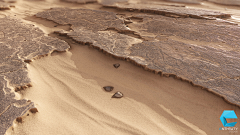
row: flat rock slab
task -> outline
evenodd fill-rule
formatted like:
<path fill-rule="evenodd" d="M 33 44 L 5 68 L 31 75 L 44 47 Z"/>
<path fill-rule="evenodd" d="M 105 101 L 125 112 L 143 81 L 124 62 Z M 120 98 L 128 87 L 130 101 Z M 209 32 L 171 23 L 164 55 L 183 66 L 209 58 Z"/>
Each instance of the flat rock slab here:
<path fill-rule="evenodd" d="M 0 0 L 1 1 L 8 3 L 15 3 L 19 0 Z"/>
<path fill-rule="evenodd" d="M 113 5 L 117 3 L 128 2 L 128 0 L 99 0 L 99 3 L 105 6 L 108 6 Z"/>
<path fill-rule="evenodd" d="M 222 21 L 197 19 L 187 18 L 173 18 L 155 15 L 138 15 L 133 18 L 143 19 L 138 23 L 132 23 L 128 26 L 135 28 L 134 30 L 138 32 L 142 37 L 147 36 L 145 37 L 151 36 L 159 40 L 166 40 L 166 36 L 167 37 L 173 36 L 177 40 L 184 42 L 190 42 L 195 44 L 198 43 L 205 45 L 211 46 L 215 48 L 219 48 L 219 49 L 223 48 L 226 50 L 239 52 L 240 48 L 239 49 L 240 41 L 240 28 L 239 26 Z"/>
<path fill-rule="evenodd" d="M 113 28 L 121 31 L 128 30 L 129 30 L 125 25 L 123 21 L 117 17 L 115 13 L 104 11 L 93 10 L 87 9 L 78 9 L 58 8 L 54 8 L 52 9 L 47 11 L 41 12 L 36 14 L 36 17 L 47 18 L 45 19 L 51 20 L 59 24 L 71 24 L 73 29 L 78 27 L 78 28 L 82 27 L 88 30 L 96 31 L 105 30 L 109 28 Z"/>
<path fill-rule="evenodd" d="M 240 6 L 240 0 L 208 0 L 208 1 L 220 4 L 231 5 L 235 5 Z"/>
<path fill-rule="evenodd" d="M 138 56 L 142 58 L 142 60 L 136 63 L 142 63 L 143 59 L 147 64 L 146 68 L 163 74 L 176 76 L 187 80 L 195 85 L 202 86 L 217 94 L 222 96 L 229 101 L 240 106 L 240 69 L 240 28 L 239 26 L 213 20 L 208 20 L 185 18 L 186 19 L 181 18 L 177 19 L 161 16 L 140 15 L 135 17 L 144 19 L 139 23 L 134 23 L 129 26 L 135 27 L 142 36 L 153 36 L 153 41 L 145 41 L 142 43 L 136 44 L 129 48 L 131 53 L 130 56 Z"/>
<path fill-rule="evenodd" d="M 165 1 L 175 2 L 188 3 L 195 4 L 199 4 L 204 0 L 167 0 Z"/>
<path fill-rule="evenodd" d="M 118 27 L 118 25 L 103 25 L 104 29 L 98 28 L 94 30 L 86 24 L 78 24 L 75 22 L 82 22 L 82 16 L 75 20 L 75 11 L 67 20 L 65 16 L 59 16 L 63 12 L 59 10 L 53 14 L 51 10 L 42 13 L 47 14 L 49 11 L 51 16 L 47 17 L 41 13 L 37 15 L 38 17 L 42 16 L 56 22 L 60 20 L 65 20 L 60 24 L 69 24 L 74 26 L 73 31 L 69 32 L 61 32 L 59 33 L 64 34 L 76 41 L 80 43 L 84 43 L 90 45 L 110 54 L 120 58 L 129 59 L 149 70 L 154 71 L 165 76 L 173 76 L 179 79 L 185 80 L 194 85 L 199 86 L 223 97 L 230 102 L 235 104 L 240 105 L 240 95 L 239 91 L 240 87 L 240 47 L 240 27 L 223 21 L 199 19 L 187 18 L 174 18 L 156 15 L 139 15 L 131 17 L 140 19 L 142 21 L 133 21 L 129 26 L 133 30 L 144 38 L 147 37 L 149 41 L 143 41 L 140 39 L 132 37 L 112 31 L 101 31 L 112 26 Z M 95 16 L 90 19 L 93 20 L 98 20 L 103 23 L 106 18 Z M 126 27 L 121 24 L 122 28 Z M 98 11 L 93 12 L 98 13 Z"/>
<path fill-rule="evenodd" d="M 238 79 L 240 74 L 239 68 L 240 66 L 240 53 L 232 51 L 227 51 L 223 49 L 219 49 L 206 46 L 201 46 L 194 44 L 189 44 L 169 39 L 165 41 L 145 41 L 142 43 L 136 44 L 130 48 L 131 53 L 130 56 L 143 58 L 140 62 L 136 61 L 134 62 L 140 63 L 143 59 L 147 63 L 146 68 L 161 74 L 165 76 L 172 76 L 189 82 L 196 86 L 200 86 L 209 90 L 221 96 L 222 96 L 230 102 L 240 105 L 240 91 L 239 93 L 240 85 L 240 80 Z"/>
<path fill-rule="evenodd" d="M 104 51 L 116 57 L 123 58 L 127 58 L 130 53 L 128 50 L 134 43 L 138 43 L 142 42 L 142 40 L 125 35 L 110 31 L 102 31 L 94 32 L 91 30 L 89 30 L 81 28 L 77 28 L 73 31 L 67 34 L 67 35 L 77 42 L 86 44 L 90 44 L 94 47 Z M 63 34 L 65 33 L 60 33 Z"/>
<path fill-rule="evenodd" d="M 16 7 L 12 4 L 3 2 L 0 1 L 0 10 L 8 10 L 12 7 Z"/>
<path fill-rule="evenodd" d="M 69 48 L 68 44 L 64 41 L 54 38 L 46 36 L 44 34 L 40 29 L 29 24 L 24 24 L 19 20 L 4 16 L 1 16 L 0 19 L 0 77 L 0 126 L 0 134 L 4 134 L 7 129 L 12 125 L 13 120 L 22 115 L 28 110 L 33 107 L 34 107 L 33 103 L 29 102 L 25 100 L 18 100 L 14 99 L 15 97 L 14 90 L 17 91 L 30 87 L 31 80 L 28 78 L 27 74 L 28 74 L 25 61 L 28 60 L 32 60 L 51 53 L 54 51 L 64 51 Z M 13 88 L 15 89 L 10 89 L 10 87 Z"/>
<path fill-rule="evenodd" d="M 141 12 L 152 13 L 166 16 L 170 17 L 179 18 L 191 18 L 204 19 L 223 18 L 227 18 L 231 17 L 230 14 L 227 14 L 215 11 L 211 11 L 199 9 L 192 9 L 184 7 L 165 6 L 148 4 L 132 4 L 128 3 L 126 4 L 122 3 L 118 3 L 110 6 L 108 7 L 113 7 L 118 9 L 130 11 L 136 11 Z"/>
<path fill-rule="evenodd" d="M 97 0 L 61 0 L 65 2 L 79 3 L 80 4 L 93 3 L 97 2 Z"/>

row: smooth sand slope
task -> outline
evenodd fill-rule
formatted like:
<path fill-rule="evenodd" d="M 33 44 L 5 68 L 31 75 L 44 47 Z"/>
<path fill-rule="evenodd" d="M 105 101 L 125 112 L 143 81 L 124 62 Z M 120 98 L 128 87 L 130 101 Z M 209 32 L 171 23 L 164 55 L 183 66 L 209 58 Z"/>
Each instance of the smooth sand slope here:
<path fill-rule="evenodd" d="M 54 134 L 62 135 L 71 134 L 99 134 L 104 135 L 111 134 L 127 134 L 131 135 L 144 134 L 154 135 L 167 134 L 177 135 L 218 134 L 225 134 L 229 132 L 219 131 L 219 127 L 222 127 L 219 118 L 223 110 L 230 109 L 234 109 L 238 115 L 240 112 L 238 108 L 228 104 L 220 98 L 199 88 L 193 87 L 189 84 L 172 78 L 161 77 L 137 67 L 130 63 L 112 58 L 94 49 L 83 46 L 72 45 L 72 52 L 58 53 L 35 61 L 28 65 L 29 72 L 29 76 L 32 80 L 33 87 L 21 92 L 23 98 L 28 99 L 34 102 L 39 112 L 35 114 L 27 113 L 23 116 L 23 123 L 14 122 L 14 126 L 7 131 L 6 135 L 22 135 L 27 134 L 31 135 Z M 120 99 L 112 99 L 111 96 L 117 91 L 123 92 L 124 97 Z M 107 93 L 101 87 L 106 85 L 111 85 L 115 87 L 113 92 Z M 121 65 L 117 70 L 111 65 L 118 62 Z"/>

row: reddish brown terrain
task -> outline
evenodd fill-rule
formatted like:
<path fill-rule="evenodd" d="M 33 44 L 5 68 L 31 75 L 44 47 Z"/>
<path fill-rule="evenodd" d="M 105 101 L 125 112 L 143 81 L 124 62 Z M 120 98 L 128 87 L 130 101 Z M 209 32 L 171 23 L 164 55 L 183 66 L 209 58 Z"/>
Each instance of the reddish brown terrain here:
<path fill-rule="evenodd" d="M 45 0 L 38 1 L 32 0 L 17 0 L 15 1 L 0 1 L 0 119 L 0 135 L 85 134 L 147 134 L 151 135 L 162 134 L 211 134 L 215 135 L 237 133 L 239 131 L 223 131 L 218 129 L 223 126 L 219 118 L 224 110 L 234 110 L 240 117 L 240 48 L 240 13 L 239 0 L 220 1 L 186 0 L 145 1 L 139 0 Z"/>

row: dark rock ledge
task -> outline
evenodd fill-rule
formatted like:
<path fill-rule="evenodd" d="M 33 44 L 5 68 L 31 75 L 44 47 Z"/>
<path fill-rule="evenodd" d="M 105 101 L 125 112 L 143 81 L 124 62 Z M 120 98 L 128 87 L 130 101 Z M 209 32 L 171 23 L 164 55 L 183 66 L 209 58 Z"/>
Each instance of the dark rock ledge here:
<path fill-rule="evenodd" d="M 122 20 L 116 17 L 114 13 L 93 10 L 81 9 L 53 9 L 39 13 L 35 16 L 48 19 L 60 24 L 70 24 L 72 27 L 72 31 L 66 32 L 62 31 L 57 33 L 63 34 L 82 44 L 86 44 L 96 48 L 115 57 L 128 60 L 148 70 L 164 76 L 171 76 L 188 82 L 195 86 L 201 87 L 222 97 L 230 103 L 240 106 L 240 69 L 240 27 L 236 25 L 232 25 L 221 21 L 189 18 L 174 18 L 157 15 L 143 15 L 133 16 L 133 18 L 138 18 L 143 21 L 133 21 L 129 24 L 129 31 L 133 31 L 133 29 L 144 38 L 149 39 L 144 41 L 140 39 L 129 36 L 125 34 L 118 33 L 127 29 Z M 113 28 L 118 31 L 116 32 L 109 31 L 108 28 Z M 90 19 L 86 13 L 94 13 Z"/>
<path fill-rule="evenodd" d="M 63 0 L 61 1 L 68 2 L 81 4 L 92 3 L 94 3 L 98 1 L 96 0 Z"/>
<path fill-rule="evenodd" d="M 31 80 L 27 77 L 28 72 L 26 66 L 26 62 L 30 62 L 35 59 L 42 57 L 51 53 L 54 51 L 65 51 L 69 48 L 68 44 L 64 41 L 54 38 L 46 36 L 44 34 L 40 29 L 32 25 L 23 23 L 19 20 L 8 17 L 2 15 L 0 18 L 0 80 L 0 134 L 3 135 L 6 131 L 12 124 L 12 123 L 17 117 L 22 116 L 25 112 L 34 107 L 33 103 L 24 99 L 20 100 L 16 100 L 14 91 L 16 92 L 24 89 L 31 86 Z"/>
<path fill-rule="evenodd" d="M 162 6 L 157 5 L 142 3 L 137 4 L 125 3 L 116 3 L 109 5 L 105 5 L 105 7 L 109 7 L 116 8 L 120 10 L 125 10 L 133 12 L 134 11 L 138 12 L 151 13 L 166 16 L 176 18 L 188 18 L 203 19 L 207 19 L 224 18 L 229 18 L 232 16 L 229 14 L 227 14 L 216 11 L 212 11 L 200 9 L 194 9 L 183 7 L 166 6 L 160 5 Z"/>

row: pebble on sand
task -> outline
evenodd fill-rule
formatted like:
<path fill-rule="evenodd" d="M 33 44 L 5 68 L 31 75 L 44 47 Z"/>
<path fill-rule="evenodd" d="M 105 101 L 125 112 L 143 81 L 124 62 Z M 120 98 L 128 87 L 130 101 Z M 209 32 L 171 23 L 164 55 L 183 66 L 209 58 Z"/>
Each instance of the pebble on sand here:
<path fill-rule="evenodd" d="M 18 123 L 22 123 L 22 117 L 17 117 L 16 120 Z"/>
<path fill-rule="evenodd" d="M 103 87 L 105 91 L 110 92 L 115 88 L 112 86 L 106 86 L 104 87 Z"/>
<path fill-rule="evenodd" d="M 123 94 L 122 93 L 118 91 L 119 92 L 117 92 L 111 97 L 114 98 L 122 98 L 123 96 Z"/>
<path fill-rule="evenodd" d="M 35 113 L 38 112 L 37 108 L 33 108 L 29 110 L 31 113 Z"/>
<path fill-rule="evenodd" d="M 112 65 L 116 68 L 120 67 L 120 65 L 121 64 L 117 63 Z"/>

